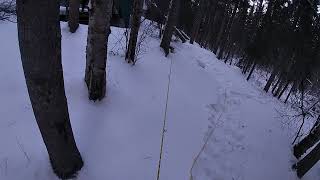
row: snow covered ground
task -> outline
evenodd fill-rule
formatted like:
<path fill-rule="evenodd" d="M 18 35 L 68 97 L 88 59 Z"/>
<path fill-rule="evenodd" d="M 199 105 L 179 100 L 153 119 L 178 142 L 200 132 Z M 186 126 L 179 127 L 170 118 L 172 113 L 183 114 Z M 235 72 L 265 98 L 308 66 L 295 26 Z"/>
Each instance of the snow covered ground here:
<path fill-rule="evenodd" d="M 286 109 L 282 103 L 266 94 L 253 83 L 248 83 L 238 69 L 217 60 L 214 54 L 195 45 L 174 43 L 175 53 L 166 58 L 160 49 L 158 39 L 148 38 L 148 49 L 134 67 L 125 63 L 123 57 L 109 54 L 108 65 L 107 98 L 101 102 L 90 102 L 87 97 L 87 92 L 83 79 L 85 63 L 85 51 L 87 27 L 81 25 L 76 34 L 70 34 L 66 24 L 62 22 L 62 51 L 66 90 L 72 124 L 77 144 L 85 162 L 85 166 L 79 174 L 77 180 L 156 180 L 162 129 L 164 118 L 170 70 L 171 65 L 171 79 L 169 89 L 164 144 L 160 180 L 190 180 L 190 174 L 196 180 L 297 180 L 291 166 L 294 161 L 291 151 L 292 132 L 286 126 L 278 112 L 279 109 Z M 17 38 L 16 23 L 0 23 L 0 83 L 0 116 L 0 180 L 57 180 L 50 168 L 47 153 L 34 119 L 26 88 L 21 64 Z M 303 179 L 308 180 L 320 179 L 319 165 L 310 171 Z M 121 34 L 119 29 L 113 29 L 109 44 L 110 50 L 117 42 L 116 34 Z"/>

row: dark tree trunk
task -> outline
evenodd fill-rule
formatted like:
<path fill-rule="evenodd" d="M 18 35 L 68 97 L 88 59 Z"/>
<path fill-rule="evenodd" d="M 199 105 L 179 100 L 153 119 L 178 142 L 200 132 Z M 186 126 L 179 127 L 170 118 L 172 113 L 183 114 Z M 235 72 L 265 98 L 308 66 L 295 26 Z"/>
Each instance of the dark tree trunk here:
<path fill-rule="evenodd" d="M 247 78 L 247 82 L 251 77 L 253 72 L 256 66 L 256 62 L 254 62 L 252 67 Z"/>
<path fill-rule="evenodd" d="M 233 10 L 232 9 L 232 14 L 230 18 L 228 18 L 228 23 L 225 29 L 223 34 L 225 34 L 222 37 L 223 40 L 222 40 L 218 56 L 218 59 L 222 59 L 224 55 L 224 52 L 228 43 L 231 29 L 232 28 L 235 16 L 240 3 L 240 2 L 241 1 L 237 2 Z"/>
<path fill-rule="evenodd" d="M 79 12 L 80 4 L 80 0 L 69 0 L 70 8 L 68 22 L 70 32 L 72 33 L 76 32 L 77 28 L 78 30 L 79 24 Z"/>
<path fill-rule="evenodd" d="M 215 55 L 220 47 L 220 44 L 223 37 L 222 37 L 226 27 L 228 18 L 227 17 L 228 13 L 226 12 L 228 12 L 227 8 L 229 7 L 225 7 L 223 11 L 223 17 L 222 24 L 221 24 L 219 32 L 216 39 L 216 42 L 214 42 L 213 53 L 214 51 Z"/>
<path fill-rule="evenodd" d="M 295 167 L 297 171 L 297 176 L 300 178 L 304 176 L 319 160 L 320 158 L 320 142 L 312 151 L 301 160 L 297 163 Z"/>
<path fill-rule="evenodd" d="M 176 36 L 183 42 L 181 43 L 185 43 L 187 40 L 183 34 L 182 31 L 181 31 L 176 27 L 174 27 L 174 31 Z"/>
<path fill-rule="evenodd" d="M 180 0 L 171 0 L 170 5 L 170 7 L 167 21 L 166 22 L 165 28 L 161 42 L 160 47 L 163 48 L 164 51 L 166 56 L 169 54 L 170 48 L 171 39 L 173 34 L 174 28 L 175 24 L 176 25 L 178 18 L 178 13 L 180 5 Z"/>
<path fill-rule="evenodd" d="M 19 43 L 22 63 L 28 91 L 36 121 L 40 130 L 42 137 L 47 149 L 52 167 L 57 176 L 61 178 L 68 178 L 73 176 L 76 172 L 82 168 L 83 162 L 75 142 L 69 118 L 66 95 L 64 89 L 63 71 L 61 61 L 61 34 L 59 18 L 59 1 L 43 0 L 26 1 L 22 0 L 16 0 Z"/>
<path fill-rule="evenodd" d="M 234 54 L 232 54 L 229 65 L 232 65 L 234 56 Z"/>
<path fill-rule="evenodd" d="M 89 11 L 89 20 L 88 33 L 86 55 L 86 60 L 85 81 L 87 85 L 89 94 L 89 100 L 101 100 L 105 97 L 106 91 L 106 72 L 107 52 L 107 48 L 108 38 L 110 31 L 110 21 L 112 14 L 112 10 L 113 0 L 91 0 L 91 8 Z"/>
<path fill-rule="evenodd" d="M 284 103 L 288 103 L 287 102 L 290 96 L 293 91 L 293 90 L 295 87 L 295 83 L 293 83 L 293 84 L 284 102 Z"/>
<path fill-rule="evenodd" d="M 160 23 L 158 23 L 159 31 L 159 37 L 161 40 L 162 34 L 162 24 Z"/>
<path fill-rule="evenodd" d="M 217 9 L 218 5 L 218 1 L 216 0 L 211 0 L 213 1 L 209 1 L 209 2 L 207 5 L 209 6 L 207 14 L 208 14 L 207 23 L 205 29 L 206 29 L 204 34 L 203 38 L 205 38 L 202 45 L 206 48 L 210 45 L 210 49 L 212 49 L 213 43 L 216 38 L 214 30 L 218 19 L 221 18 L 220 16 L 222 14 L 223 17 L 223 11 L 220 15 L 218 12 Z"/>
<path fill-rule="evenodd" d="M 251 65 L 251 60 L 245 60 L 247 61 L 244 66 L 243 69 L 242 73 L 245 74 L 246 74 L 252 64 Z"/>
<path fill-rule="evenodd" d="M 284 87 L 281 91 L 278 96 L 278 99 L 282 98 L 281 97 L 288 87 L 290 83 L 290 81 L 288 81 L 285 85 Z"/>
<path fill-rule="evenodd" d="M 193 44 L 195 39 L 198 35 L 199 30 L 201 22 L 203 10 L 202 6 L 203 7 L 205 3 L 205 1 L 203 0 L 199 0 L 199 5 L 197 6 L 195 18 L 194 18 L 192 30 L 190 39 L 190 43 Z"/>
<path fill-rule="evenodd" d="M 136 48 L 138 36 L 139 31 L 140 27 L 143 3 L 143 0 L 134 0 L 133 5 L 133 12 L 131 18 L 131 27 L 129 43 L 126 55 L 126 58 L 128 63 L 133 63 L 133 65 L 136 61 Z"/>
<path fill-rule="evenodd" d="M 69 17 L 69 0 L 66 0 L 66 16 Z"/>
<path fill-rule="evenodd" d="M 277 74 L 277 70 L 274 68 L 264 88 L 265 93 L 266 92 L 268 92 L 273 82 L 274 81 Z"/>
<path fill-rule="evenodd" d="M 228 52 L 227 56 L 224 61 L 225 65 L 227 63 L 230 57 L 230 52 Z"/>
<path fill-rule="evenodd" d="M 273 96 L 276 97 L 278 96 L 281 91 L 282 87 L 283 89 L 284 84 L 284 80 L 280 80 L 277 90 L 274 92 Z"/>
<path fill-rule="evenodd" d="M 277 81 L 272 90 L 273 95 L 274 94 L 276 89 L 278 86 L 281 80 L 282 76 L 281 74 Z"/>
<path fill-rule="evenodd" d="M 320 127 L 319 125 L 315 127 L 304 139 L 294 146 L 294 153 L 295 157 L 299 159 L 306 151 L 317 143 L 320 139 Z M 318 122 L 320 117 L 319 116 L 317 121 Z"/>

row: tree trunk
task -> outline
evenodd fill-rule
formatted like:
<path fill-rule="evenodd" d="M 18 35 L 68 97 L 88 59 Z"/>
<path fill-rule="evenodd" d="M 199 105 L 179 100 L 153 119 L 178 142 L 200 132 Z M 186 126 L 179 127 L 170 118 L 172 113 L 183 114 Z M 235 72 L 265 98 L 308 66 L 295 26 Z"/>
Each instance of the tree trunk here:
<path fill-rule="evenodd" d="M 273 96 L 276 97 L 278 96 L 281 91 L 282 87 L 283 89 L 284 84 L 284 80 L 280 80 L 277 90 L 274 92 Z"/>
<path fill-rule="evenodd" d="M 274 94 L 276 89 L 278 86 L 281 80 L 282 76 L 282 75 L 281 73 L 277 81 L 272 90 L 273 95 Z"/>
<path fill-rule="evenodd" d="M 216 39 L 216 43 L 215 41 L 214 44 L 213 53 L 214 51 L 215 55 L 220 47 L 220 45 L 222 38 L 224 32 L 227 24 L 228 19 L 227 14 L 228 16 L 227 10 L 228 12 L 227 8 L 229 7 L 225 7 L 223 11 L 223 17 L 222 24 L 221 24 L 219 32 Z"/>
<path fill-rule="evenodd" d="M 304 139 L 294 146 L 294 153 L 295 157 L 299 159 L 306 151 L 317 143 L 320 139 L 320 127 L 319 125 L 315 127 Z M 319 117 L 320 118 L 319 116 L 317 121 L 319 121 Z"/>
<path fill-rule="evenodd" d="M 69 1 L 71 0 L 66 0 L 66 5 L 65 3 L 66 7 L 66 17 L 69 17 Z"/>
<path fill-rule="evenodd" d="M 246 80 L 248 81 L 250 79 L 255 68 L 257 63 L 255 61 L 254 63 L 247 78 Z"/>
<path fill-rule="evenodd" d="M 234 54 L 232 54 L 229 65 L 232 65 L 234 56 Z"/>
<path fill-rule="evenodd" d="M 240 1 L 236 3 L 234 9 L 232 10 L 232 14 L 230 18 L 228 18 L 228 23 L 225 29 L 223 34 L 225 34 L 222 37 L 223 41 L 222 39 L 221 45 L 219 49 L 218 59 L 223 59 L 224 53 L 225 50 L 228 43 L 231 30 L 231 29 L 233 25 L 236 13 L 240 3 Z"/>
<path fill-rule="evenodd" d="M 274 68 L 264 88 L 265 93 L 266 92 L 268 92 L 273 82 L 274 81 L 277 74 L 277 70 Z"/>
<path fill-rule="evenodd" d="M 161 42 L 160 47 L 164 50 L 166 57 L 169 53 L 170 49 L 170 44 L 174 29 L 175 24 L 176 25 L 178 17 L 178 13 L 180 5 L 180 0 L 171 0 L 170 5 L 169 13 L 168 18 L 166 23 L 165 28 Z"/>
<path fill-rule="evenodd" d="M 159 31 L 159 37 L 161 40 L 162 34 L 162 24 L 160 23 L 158 23 Z"/>
<path fill-rule="evenodd" d="M 245 74 L 246 74 L 249 69 L 250 68 L 252 64 L 251 60 L 246 60 L 244 67 L 243 65 L 243 69 L 242 73 Z"/>
<path fill-rule="evenodd" d="M 106 92 L 106 71 L 107 53 L 107 49 L 108 37 L 110 33 L 110 21 L 112 14 L 112 10 L 113 0 L 91 0 L 91 8 L 89 11 L 89 20 L 88 33 L 86 55 L 86 60 L 85 81 L 87 85 L 89 94 L 89 99 L 94 101 L 98 100 L 102 100 L 105 96 Z"/>
<path fill-rule="evenodd" d="M 181 31 L 176 27 L 174 27 L 174 31 L 176 36 L 183 42 L 181 43 L 185 43 L 187 40 Z"/>
<path fill-rule="evenodd" d="M 76 32 L 77 28 L 78 30 L 79 24 L 79 12 L 80 4 L 80 0 L 69 0 L 70 8 L 68 22 L 70 32 L 72 33 Z"/>
<path fill-rule="evenodd" d="M 193 44 L 195 39 L 198 35 L 199 30 L 201 22 L 203 10 L 202 6 L 203 7 L 205 3 L 204 0 L 199 0 L 199 5 L 197 6 L 195 18 L 194 18 L 192 30 L 190 39 L 190 43 Z"/>
<path fill-rule="evenodd" d="M 278 99 L 282 98 L 281 97 L 288 87 L 290 83 L 290 81 L 287 81 L 287 82 L 284 87 L 281 91 L 278 96 Z"/>
<path fill-rule="evenodd" d="M 294 82 L 285 100 L 284 103 L 288 103 L 287 102 L 295 86 L 295 82 Z"/>
<path fill-rule="evenodd" d="M 63 71 L 61 61 L 61 32 L 59 18 L 59 1 L 43 0 L 26 1 L 22 0 L 16 0 L 17 12 L 18 34 L 21 58 L 28 91 L 36 121 L 40 130 L 42 137 L 47 149 L 52 167 L 57 176 L 61 178 L 68 178 L 73 176 L 76 172 L 82 168 L 83 162 L 75 142 L 69 118 L 66 95 L 64 89 Z"/>
<path fill-rule="evenodd" d="M 209 3 L 205 5 L 209 7 L 206 13 L 208 14 L 206 26 L 203 28 L 205 29 L 203 35 L 204 40 L 203 41 L 202 47 L 208 48 L 208 45 L 212 46 L 212 41 L 213 43 L 216 38 L 216 36 L 214 32 L 215 27 L 217 26 L 216 23 L 219 18 L 221 18 L 220 15 L 222 14 L 223 17 L 223 13 L 218 13 L 220 11 L 216 10 L 218 9 L 218 0 L 211 0 L 213 1 L 209 1 Z M 210 49 L 212 49 L 211 46 Z"/>
<path fill-rule="evenodd" d="M 295 168 L 297 169 L 297 176 L 300 178 L 304 176 L 319 160 L 320 158 L 320 142 L 312 151 L 296 164 Z"/>
<path fill-rule="evenodd" d="M 131 27 L 129 43 L 126 55 L 126 58 L 128 63 L 133 63 L 133 65 L 136 61 L 136 48 L 138 36 L 139 31 L 140 27 L 143 3 L 143 0 L 134 0 L 133 5 L 133 11 L 131 19 Z"/>

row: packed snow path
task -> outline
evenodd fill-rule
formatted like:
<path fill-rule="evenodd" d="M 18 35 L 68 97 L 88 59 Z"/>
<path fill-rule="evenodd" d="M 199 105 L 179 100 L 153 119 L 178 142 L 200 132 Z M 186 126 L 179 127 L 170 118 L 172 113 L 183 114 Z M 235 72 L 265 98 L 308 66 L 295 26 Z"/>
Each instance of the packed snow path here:
<path fill-rule="evenodd" d="M 174 43 L 175 53 L 165 58 L 159 47 L 159 39 L 148 38 L 148 50 L 133 68 L 125 63 L 123 57 L 110 55 L 108 61 L 108 90 L 106 99 L 101 102 L 91 103 L 87 97 L 87 91 L 83 79 L 85 63 L 86 27 L 81 25 L 76 34 L 70 34 L 65 23 L 62 23 L 62 47 L 65 82 L 72 125 L 77 143 L 85 162 L 85 166 L 79 174 L 77 180 L 156 180 L 161 136 L 166 100 L 169 70 L 172 59 L 172 69 L 170 91 L 168 95 L 167 124 L 166 124 L 160 180 L 189 180 L 191 167 L 205 140 L 209 138 L 208 143 L 195 165 L 192 172 L 194 180 L 268 180 L 272 179 L 287 180 L 297 179 L 290 168 L 294 159 L 291 155 L 290 145 L 291 139 L 276 110 L 283 107 L 281 103 L 266 94 L 259 88 L 245 81 L 238 69 L 224 64 L 216 59 L 212 53 L 193 45 Z M 25 84 L 18 47 L 16 24 L 10 23 L 0 23 L 0 39 L 5 43 L 0 43 L 0 78 L 1 82 L 0 121 L 0 180 L 57 180 L 49 165 L 47 153 L 34 119 Z M 319 168 L 315 167 L 304 179 L 309 180 L 319 179 Z M 110 48 L 117 42 L 116 36 L 110 36 Z M 112 29 L 113 35 L 121 34 L 120 29 Z"/>

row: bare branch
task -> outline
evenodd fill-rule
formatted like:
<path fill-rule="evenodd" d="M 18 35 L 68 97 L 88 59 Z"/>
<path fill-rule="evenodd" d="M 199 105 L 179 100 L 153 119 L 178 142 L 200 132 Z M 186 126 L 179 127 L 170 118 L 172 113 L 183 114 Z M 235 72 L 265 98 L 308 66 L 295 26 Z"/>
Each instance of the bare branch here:
<path fill-rule="evenodd" d="M 11 0 L 6 0 L 4 1 L 0 1 L 0 21 L 12 21 L 12 16 L 15 16 L 16 14 L 15 1 Z"/>

